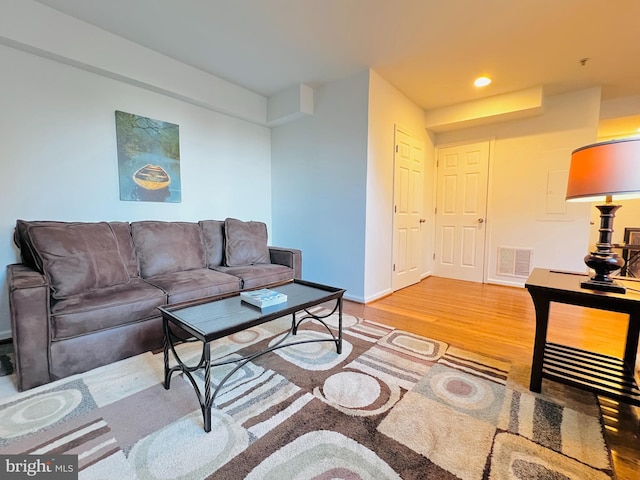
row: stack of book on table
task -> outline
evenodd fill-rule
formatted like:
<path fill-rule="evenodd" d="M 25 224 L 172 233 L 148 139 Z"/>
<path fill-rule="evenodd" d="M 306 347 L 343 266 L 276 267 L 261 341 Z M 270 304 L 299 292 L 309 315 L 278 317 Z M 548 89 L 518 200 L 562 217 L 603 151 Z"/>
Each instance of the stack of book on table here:
<path fill-rule="evenodd" d="M 241 292 L 240 296 L 242 300 L 252 305 L 263 308 L 283 303 L 287 301 L 287 295 L 279 292 L 267 289 L 260 289 L 251 291 Z"/>

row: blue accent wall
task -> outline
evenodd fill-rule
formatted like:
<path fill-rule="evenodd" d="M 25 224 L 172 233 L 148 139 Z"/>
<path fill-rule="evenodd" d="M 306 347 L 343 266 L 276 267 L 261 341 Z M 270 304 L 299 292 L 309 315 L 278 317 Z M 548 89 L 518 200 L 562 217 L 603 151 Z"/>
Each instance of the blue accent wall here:
<path fill-rule="evenodd" d="M 300 248 L 303 252 L 303 278 L 347 289 L 347 297 L 361 299 L 364 295 L 366 200 L 369 70 L 348 78 L 315 89 L 315 115 L 272 129 L 272 219 L 274 235 L 271 244 Z"/>

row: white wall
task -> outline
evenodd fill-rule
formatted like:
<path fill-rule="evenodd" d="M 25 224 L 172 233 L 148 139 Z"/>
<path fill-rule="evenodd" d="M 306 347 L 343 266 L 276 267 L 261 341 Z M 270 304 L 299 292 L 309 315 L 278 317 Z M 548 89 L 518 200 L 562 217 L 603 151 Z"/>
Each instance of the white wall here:
<path fill-rule="evenodd" d="M 544 114 L 536 117 L 453 132 L 441 133 L 436 136 L 436 144 L 443 145 L 458 142 L 469 142 L 478 139 L 495 138 L 495 149 L 491 158 L 487 223 L 488 230 L 486 263 L 489 283 L 523 285 L 525 278 L 497 274 L 497 250 L 499 246 L 523 248 L 534 248 L 533 267 L 550 268 L 584 272 L 586 268 L 582 260 L 588 249 L 590 210 L 590 204 L 566 203 L 566 214 L 549 213 L 546 208 L 547 176 L 550 171 L 568 170 L 571 152 L 576 148 L 595 142 L 599 118 L 600 88 L 595 88 L 545 99 Z"/>
<path fill-rule="evenodd" d="M 369 118 L 368 141 L 365 269 L 364 287 L 366 301 L 370 301 L 392 292 L 392 275 L 391 269 L 393 255 L 394 149 L 395 142 L 394 135 L 396 125 L 405 129 L 424 142 L 425 152 L 424 215 L 429 221 L 421 225 L 422 241 L 421 272 L 423 276 L 429 272 L 431 261 L 433 230 L 432 214 L 433 210 L 433 167 L 434 151 L 433 144 L 424 128 L 424 111 L 378 74 L 371 69 L 369 85 Z"/>
<path fill-rule="evenodd" d="M 352 77 L 325 85 L 314 90 L 315 106 L 314 115 L 272 129 L 272 160 L 273 182 L 272 202 L 274 242 L 279 245 L 296 247 L 303 250 L 303 277 L 308 280 L 328 284 L 347 289 L 346 297 L 360 301 L 364 299 L 366 188 L 367 162 L 367 114 L 369 71 L 364 71 Z"/>
<path fill-rule="evenodd" d="M 32 0 L 1 0 L 0 5 L 0 44 L 28 52 L 82 69 L 166 95 L 195 105 L 257 123 L 267 124 L 267 99 L 242 87 L 177 61 L 171 58 L 89 24 Z"/>
<path fill-rule="evenodd" d="M 2 143 L 0 159 L 3 186 L 0 196 L 0 266 L 17 262 L 20 256 L 11 241 L 16 219 L 47 219 L 71 221 L 134 220 L 148 219 L 173 220 L 223 219 L 227 217 L 261 220 L 271 225 L 271 199 L 270 132 L 268 128 L 221 114 L 70 66 L 0 45 L 0 64 L 2 68 L 0 99 Z M 180 129 L 182 203 L 123 202 L 119 200 L 114 110 L 120 110 L 177 124 Z M 0 338 L 10 336 L 6 271 L 0 269 Z"/>

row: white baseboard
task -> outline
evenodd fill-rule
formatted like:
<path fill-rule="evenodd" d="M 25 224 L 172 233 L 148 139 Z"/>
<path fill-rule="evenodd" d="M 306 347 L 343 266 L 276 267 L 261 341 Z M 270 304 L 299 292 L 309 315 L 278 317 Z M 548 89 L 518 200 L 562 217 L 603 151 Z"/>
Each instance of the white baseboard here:
<path fill-rule="evenodd" d="M 368 296 L 365 298 L 361 297 L 357 297 L 346 294 L 344 296 L 345 299 L 359 303 L 368 303 L 385 297 L 393 293 L 393 289 L 387 289 Z M 431 276 L 431 272 L 429 271 L 420 275 L 420 281 Z"/>
<path fill-rule="evenodd" d="M 491 279 L 491 278 L 487 280 L 487 283 L 505 286 L 517 287 L 524 288 L 524 284 L 526 280 L 526 279 L 510 281 L 506 281 L 501 279 Z"/>
<path fill-rule="evenodd" d="M 355 296 L 345 293 L 344 299 L 358 303 L 362 303 L 363 304 L 371 302 L 379 299 L 389 295 L 393 292 L 389 288 L 385 290 L 372 295 L 370 295 L 365 298 L 361 296 Z"/>
<path fill-rule="evenodd" d="M 344 299 L 358 303 L 364 303 L 364 302 L 363 298 L 358 296 L 358 297 L 345 293 L 343 296 Z"/>
<path fill-rule="evenodd" d="M 368 303 L 379 299 L 387 296 L 393 293 L 392 289 L 387 289 L 385 290 L 369 296 L 366 298 L 365 303 Z"/>

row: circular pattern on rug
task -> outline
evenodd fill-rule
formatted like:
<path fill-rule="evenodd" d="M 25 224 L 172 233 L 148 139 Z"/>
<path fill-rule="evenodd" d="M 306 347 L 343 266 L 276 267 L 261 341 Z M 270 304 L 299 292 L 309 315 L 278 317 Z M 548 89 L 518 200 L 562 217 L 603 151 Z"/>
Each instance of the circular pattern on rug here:
<path fill-rule="evenodd" d="M 343 313 L 342 320 L 342 328 L 345 329 L 350 328 L 358 324 L 359 320 L 357 317 Z M 339 324 L 339 315 L 335 313 L 322 319 L 328 326 L 332 328 L 337 329 Z M 314 323 L 319 324 L 316 320 Z M 311 321 L 310 319 L 305 321 Z"/>
<path fill-rule="evenodd" d="M 153 433 L 136 443 L 129 456 L 139 478 L 151 479 L 204 478 L 219 468 L 249 446 L 247 432 L 226 415 L 214 409 L 212 409 L 211 432 L 204 432 L 202 425 L 203 420 L 201 411 L 194 412 Z"/>
<path fill-rule="evenodd" d="M 323 391 L 326 399 L 331 402 L 349 408 L 360 408 L 368 406 L 372 404 L 379 398 L 381 390 L 378 381 L 368 375 L 356 372 L 341 372 L 330 377 L 324 382 Z"/>
<path fill-rule="evenodd" d="M 322 479 L 340 478 L 345 479 L 355 479 L 400 480 L 401 478 L 391 467 L 374 452 L 357 442 L 337 432 L 327 431 L 314 431 L 303 435 L 278 450 L 264 460 L 246 476 L 245 480 L 279 479 L 286 478 L 291 480 Z"/>
<path fill-rule="evenodd" d="M 392 409 L 395 404 L 400 400 L 401 390 L 397 384 L 388 384 L 380 379 L 361 372 L 345 371 L 332 375 L 326 379 L 322 387 L 315 387 L 312 394 L 332 407 L 348 415 L 362 417 L 379 415 Z"/>
<path fill-rule="evenodd" d="M 334 341 L 326 342 L 305 343 L 294 345 L 286 345 L 289 343 L 304 341 L 326 340 L 331 338 L 328 333 L 309 330 L 299 330 L 297 335 L 289 337 L 283 344 L 287 348 L 281 348 L 274 351 L 280 357 L 298 367 L 306 370 L 315 371 L 325 371 L 335 367 L 347 358 L 350 354 L 353 348 L 352 344 L 347 341 L 343 338 L 342 343 L 342 352 L 339 356 L 336 351 L 336 347 Z M 286 334 L 275 337 L 270 341 L 269 346 L 273 346 L 279 343 Z"/>
<path fill-rule="evenodd" d="M 447 371 L 433 375 L 430 380 L 430 385 L 433 391 L 439 398 L 452 405 L 458 408 L 468 410 L 479 410 L 484 409 L 491 405 L 495 400 L 495 396 L 493 390 L 486 385 L 485 381 L 477 377 L 453 370 L 447 370 Z"/>
<path fill-rule="evenodd" d="M 78 407 L 82 400 L 82 393 L 76 389 L 68 389 L 55 391 L 33 396 L 8 407 L 0 412 L 0 438 L 11 438 L 27 434 L 47 427 L 61 420 Z"/>
<path fill-rule="evenodd" d="M 229 335 L 228 339 L 234 343 L 243 344 L 249 344 L 255 341 L 260 337 L 260 333 L 256 330 L 252 329 L 248 329 Z"/>

